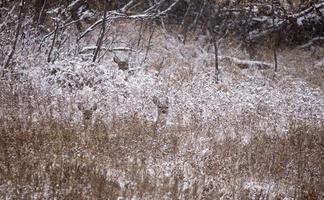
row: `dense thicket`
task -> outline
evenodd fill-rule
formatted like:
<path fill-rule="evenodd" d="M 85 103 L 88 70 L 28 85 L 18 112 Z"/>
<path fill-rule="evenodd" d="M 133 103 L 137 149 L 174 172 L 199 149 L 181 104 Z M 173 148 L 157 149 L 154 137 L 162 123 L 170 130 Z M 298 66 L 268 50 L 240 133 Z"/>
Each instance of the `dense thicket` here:
<path fill-rule="evenodd" d="M 132 0 L 108 0 L 104 1 L 92 0 L 73 0 L 65 1 L 43 0 L 34 0 L 31 4 L 26 1 L 27 6 L 32 7 L 35 22 L 43 23 L 49 16 L 55 8 L 61 8 L 60 14 L 71 20 L 80 20 L 76 25 L 81 32 L 86 28 L 82 26 L 83 21 L 90 18 L 88 11 L 98 18 L 106 5 L 107 11 L 117 11 L 113 14 L 119 13 L 128 16 L 139 15 L 133 19 L 144 18 L 154 19 L 159 23 L 176 24 L 184 35 L 189 31 L 197 31 L 204 33 L 208 30 L 222 37 L 228 34 L 239 36 L 243 40 L 249 42 L 258 42 L 273 36 L 277 38 L 278 42 L 287 42 L 290 44 L 299 44 L 315 38 L 323 36 L 324 30 L 324 3 L 318 0 L 245 0 L 240 0 L 236 1 L 230 0 Z M 1 6 L 8 5 L 10 1 L 3 1 Z"/>

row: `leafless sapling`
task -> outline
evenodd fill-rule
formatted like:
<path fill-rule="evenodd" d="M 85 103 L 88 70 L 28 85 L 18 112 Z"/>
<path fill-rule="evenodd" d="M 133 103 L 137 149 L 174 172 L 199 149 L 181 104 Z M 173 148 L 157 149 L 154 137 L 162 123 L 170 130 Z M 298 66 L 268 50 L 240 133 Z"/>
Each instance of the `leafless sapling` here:
<path fill-rule="evenodd" d="M 277 72 L 277 67 L 278 63 L 277 62 L 277 39 L 278 41 L 277 35 L 278 34 L 274 33 L 273 38 L 273 48 L 274 64 L 275 68 L 274 71 Z M 273 28 L 275 28 L 275 9 L 274 0 L 272 0 L 272 20 Z"/>
<path fill-rule="evenodd" d="M 55 45 L 59 30 L 59 24 L 60 20 L 58 16 L 57 17 L 53 19 L 55 27 L 54 34 L 52 41 L 52 42 L 48 55 L 47 61 L 48 63 L 50 62 L 54 62 L 54 59 L 52 59 L 52 53 L 54 49 Z"/>
<path fill-rule="evenodd" d="M 104 13 L 103 18 L 101 31 L 99 37 L 97 41 L 97 47 L 94 53 L 93 60 L 93 62 L 95 62 L 97 58 L 101 48 L 103 41 L 104 36 L 106 31 L 106 22 L 107 18 L 108 4 L 108 0 L 106 0 L 104 4 Z"/>
<path fill-rule="evenodd" d="M 22 20 L 23 12 L 24 0 L 21 0 L 19 4 L 19 10 L 18 19 L 18 23 L 16 28 L 14 41 L 11 49 L 10 52 L 7 57 L 4 63 L 3 71 L 4 69 L 4 71 L 8 69 L 11 61 L 16 50 L 16 48 L 20 33 L 22 25 L 23 19 Z"/>

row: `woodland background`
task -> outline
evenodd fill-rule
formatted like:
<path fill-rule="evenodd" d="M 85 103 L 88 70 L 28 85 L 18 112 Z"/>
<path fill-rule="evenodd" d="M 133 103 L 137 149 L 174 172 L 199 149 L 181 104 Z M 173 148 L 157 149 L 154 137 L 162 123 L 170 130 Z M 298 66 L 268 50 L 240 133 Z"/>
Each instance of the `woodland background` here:
<path fill-rule="evenodd" d="M 324 1 L 255 1 L 167 0 L 139 0 L 103 1 L 89 0 L 59 1 L 50 0 L 16 1 L 0 0 L 0 199 L 282 199 L 323 199 L 324 95 L 323 91 L 324 69 Z"/>

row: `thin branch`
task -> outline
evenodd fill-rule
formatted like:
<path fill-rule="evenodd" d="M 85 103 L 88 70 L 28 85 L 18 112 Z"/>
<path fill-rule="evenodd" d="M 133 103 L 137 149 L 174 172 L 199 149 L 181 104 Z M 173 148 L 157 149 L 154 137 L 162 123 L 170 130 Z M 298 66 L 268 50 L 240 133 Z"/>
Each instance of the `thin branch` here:
<path fill-rule="evenodd" d="M 119 51 L 134 51 L 134 50 L 128 47 L 120 47 L 110 48 L 106 47 L 102 47 L 99 49 L 110 52 Z M 87 46 L 89 47 L 85 47 L 79 52 L 82 54 L 90 51 L 94 51 L 99 47 L 95 46 Z"/>
<path fill-rule="evenodd" d="M 213 36 L 212 35 L 213 39 L 214 50 L 215 62 L 215 82 L 218 83 L 219 81 L 219 71 L 218 56 L 218 48 L 216 36 L 216 33 L 212 32 Z"/>
<path fill-rule="evenodd" d="M 238 58 L 234 57 L 226 56 L 219 56 L 219 60 L 225 62 L 229 62 L 234 64 L 241 69 L 254 68 L 258 69 L 259 70 L 266 70 L 271 68 L 273 64 L 261 61 L 249 60 L 242 60 Z"/>
<path fill-rule="evenodd" d="M 154 24 L 149 38 L 147 47 L 144 59 L 142 62 L 143 63 L 146 61 L 148 54 L 151 44 L 151 40 L 152 40 L 155 29 L 156 28 Z"/>
<path fill-rule="evenodd" d="M 164 22 L 163 17 L 160 17 L 161 24 L 164 31 L 166 31 L 166 27 Z M 157 9 L 159 15 L 161 12 L 160 8 Z M 156 0 L 154 0 L 155 5 L 157 3 Z"/>
<path fill-rule="evenodd" d="M 97 42 L 97 48 L 95 52 L 94 53 L 93 62 L 95 62 L 101 48 L 103 39 L 106 31 L 106 27 L 107 13 L 108 9 L 107 2 L 106 0 L 104 11 L 104 14 L 103 19 L 101 32 Z"/>
<path fill-rule="evenodd" d="M 40 43 L 39 48 L 38 50 L 40 51 L 45 40 L 51 36 L 55 33 L 55 28 L 54 31 L 53 31 L 49 33 L 43 37 Z M 65 28 L 69 26 L 74 24 L 75 23 L 76 23 L 82 19 L 78 19 L 80 20 L 75 20 L 67 23 L 63 25 L 58 28 L 60 30 Z"/>
<path fill-rule="evenodd" d="M 55 29 L 53 38 L 50 50 L 48 56 L 47 61 L 48 63 L 52 61 L 51 59 L 51 55 L 54 48 L 55 44 L 59 29 L 59 19 L 54 19 L 55 27 Z M 54 62 L 54 59 L 53 60 Z"/>
<path fill-rule="evenodd" d="M 323 44 L 324 42 L 324 37 L 317 37 L 313 38 L 306 43 L 297 47 L 300 49 L 306 49 L 313 45 L 317 43 L 319 44 Z"/>
<path fill-rule="evenodd" d="M 128 2 L 124 7 L 120 9 L 122 13 L 124 13 L 130 9 L 135 2 L 136 4 L 136 1 L 139 1 L 137 0 L 132 0 Z M 137 2 L 137 4 L 138 3 L 140 2 Z"/>
<path fill-rule="evenodd" d="M 143 30 L 143 26 L 144 22 L 142 20 L 141 23 L 139 33 L 139 37 L 137 43 L 137 49 L 139 47 L 142 37 L 142 32 L 144 32 Z M 144 25 L 144 30 L 145 30 L 146 25 L 145 27 Z"/>
<path fill-rule="evenodd" d="M 15 37 L 13 45 L 11 50 L 7 57 L 6 61 L 5 59 L 4 70 L 8 68 L 11 60 L 12 59 L 15 52 L 17 43 L 19 36 L 22 25 L 22 16 L 23 10 L 24 0 L 21 0 L 19 4 L 19 8 L 18 23 L 16 29 Z"/>
<path fill-rule="evenodd" d="M 41 21 L 44 10 L 47 2 L 47 0 L 44 0 L 43 4 L 38 17 L 37 23 L 40 24 L 41 24 Z"/>
<path fill-rule="evenodd" d="M 90 32 L 94 30 L 94 28 L 103 22 L 103 19 L 100 19 L 98 20 L 94 23 L 81 34 L 77 40 L 78 43 L 85 35 L 86 35 Z"/>
<path fill-rule="evenodd" d="M 157 10 L 166 0 L 161 0 L 161 1 L 154 5 L 149 8 L 141 13 L 132 15 L 127 15 L 117 10 L 115 10 L 107 12 L 107 17 L 105 18 L 109 19 L 109 21 L 120 19 L 140 19 L 155 18 L 160 17 L 167 14 L 167 12 L 171 11 L 177 4 L 180 0 L 177 0 L 166 9 L 164 11 L 160 12 Z M 93 31 L 96 27 L 102 23 L 103 23 L 103 19 L 100 19 L 94 23 L 81 34 L 77 41 L 78 42 L 89 33 Z M 151 12 L 154 11 L 156 12 Z"/>
<path fill-rule="evenodd" d="M 273 44 L 274 42 L 273 46 L 274 45 L 273 49 L 274 63 L 275 67 L 274 71 L 277 72 L 277 48 L 276 50 L 277 46 L 277 37 L 273 36 Z M 275 11 L 274 0 L 272 0 L 272 18 L 273 28 L 275 25 Z"/>
<path fill-rule="evenodd" d="M 168 8 L 161 12 L 156 15 L 156 17 L 161 17 L 159 16 L 164 15 L 172 10 L 180 1 L 181 0 L 177 0 L 172 4 L 171 4 Z"/>
<path fill-rule="evenodd" d="M 204 0 L 203 3 L 203 4 L 200 11 L 198 15 L 197 14 L 192 24 L 190 25 L 189 30 L 193 27 L 196 27 L 198 20 L 201 16 L 205 9 L 206 4 L 206 0 Z"/>

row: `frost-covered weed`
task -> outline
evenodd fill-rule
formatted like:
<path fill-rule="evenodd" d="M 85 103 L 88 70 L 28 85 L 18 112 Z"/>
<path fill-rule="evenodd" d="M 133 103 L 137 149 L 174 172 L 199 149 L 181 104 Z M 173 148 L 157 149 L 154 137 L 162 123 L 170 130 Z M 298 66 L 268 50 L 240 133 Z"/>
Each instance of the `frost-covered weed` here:
<path fill-rule="evenodd" d="M 115 47 L 131 47 L 133 52 L 107 52 L 98 64 L 91 62 L 91 54 L 79 54 L 77 50 L 95 44 L 95 33 L 77 46 L 67 43 L 57 50 L 57 59 L 52 63 L 46 63 L 46 44 L 40 52 L 35 46 L 26 46 L 17 56 L 15 70 L 20 73 L 11 80 L 1 80 L 1 101 L 0 114 L 1 147 L 3 179 L 9 181 L 0 183 L 0 198 L 29 197 L 33 198 L 116 199 L 120 197 L 144 199 L 235 199 L 264 197 L 271 199 L 301 197 L 303 192 L 320 195 L 321 179 L 319 158 L 323 128 L 324 98 L 322 90 L 313 86 L 303 79 L 289 74 L 290 68 L 285 66 L 276 74 L 272 70 L 240 69 L 234 63 L 220 62 L 219 84 L 215 83 L 213 60 L 213 51 L 199 41 L 192 40 L 183 45 L 175 36 L 159 33 L 153 38 L 150 50 L 146 53 L 146 39 L 136 48 L 137 36 L 134 26 L 122 25 L 112 28 L 112 36 L 116 37 L 114 41 L 109 36 L 105 45 Z M 155 100 L 168 99 L 165 127 L 157 132 L 155 126 L 158 121 L 159 107 Z M 113 59 L 114 54 L 129 62 L 130 69 L 126 71 L 119 70 Z M 222 56 L 245 57 L 242 52 L 234 48 L 231 52 L 220 49 Z"/>
<path fill-rule="evenodd" d="M 157 117 L 155 107 L 152 101 L 153 96 L 170 98 L 170 110 L 168 115 L 167 124 L 171 127 L 180 116 L 181 125 L 186 126 L 195 118 L 202 123 L 215 123 L 219 124 L 216 128 L 219 134 L 238 134 L 247 136 L 260 131 L 270 133 L 286 133 L 289 120 L 304 120 L 309 119 L 317 121 L 323 121 L 324 96 L 320 88 L 314 88 L 302 80 L 281 72 L 274 74 L 270 69 L 266 70 L 250 69 L 239 69 L 235 65 L 221 62 L 220 71 L 220 83 L 216 84 L 214 80 L 213 61 L 213 50 L 207 50 L 200 46 L 199 40 L 189 42 L 185 45 L 179 42 L 175 37 L 161 33 L 154 37 L 149 51 L 147 60 L 143 62 L 146 50 L 140 48 L 131 53 L 117 52 L 128 59 L 130 64 L 130 71 L 121 71 L 112 60 L 114 53 L 108 52 L 100 63 L 91 63 L 91 57 L 84 55 L 65 56 L 51 64 L 44 63 L 41 56 L 29 63 L 22 62 L 20 67 L 27 69 L 26 73 L 35 84 L 44 87 L 44 95 L 56 96 L 68 99 L 72 102 L 91 101 L 98 104 L 98 115 L 105 121 L 111 121 L 113 114 L 128 117 L 136 112 L 142 119 L 153 120 Z M 113 47 L 125 46 L 125 41 L 131 43 L 137 39 L 134 33 L 130 38 L 129 33 L 125 32 L 120 33 Z M 242 56 L 242 53 L 237 50 L 229 56 Z M 159 69 L 149 66 L 160 64 Z M 60 51 L 63 55 L 66 49 L 63 47 Z M 120 27 L 128 30 L 127 26 Z M 121 29 L 116 27 L 116 31 Z M 286 70 L 285 66 L 280 66 Z"/>

